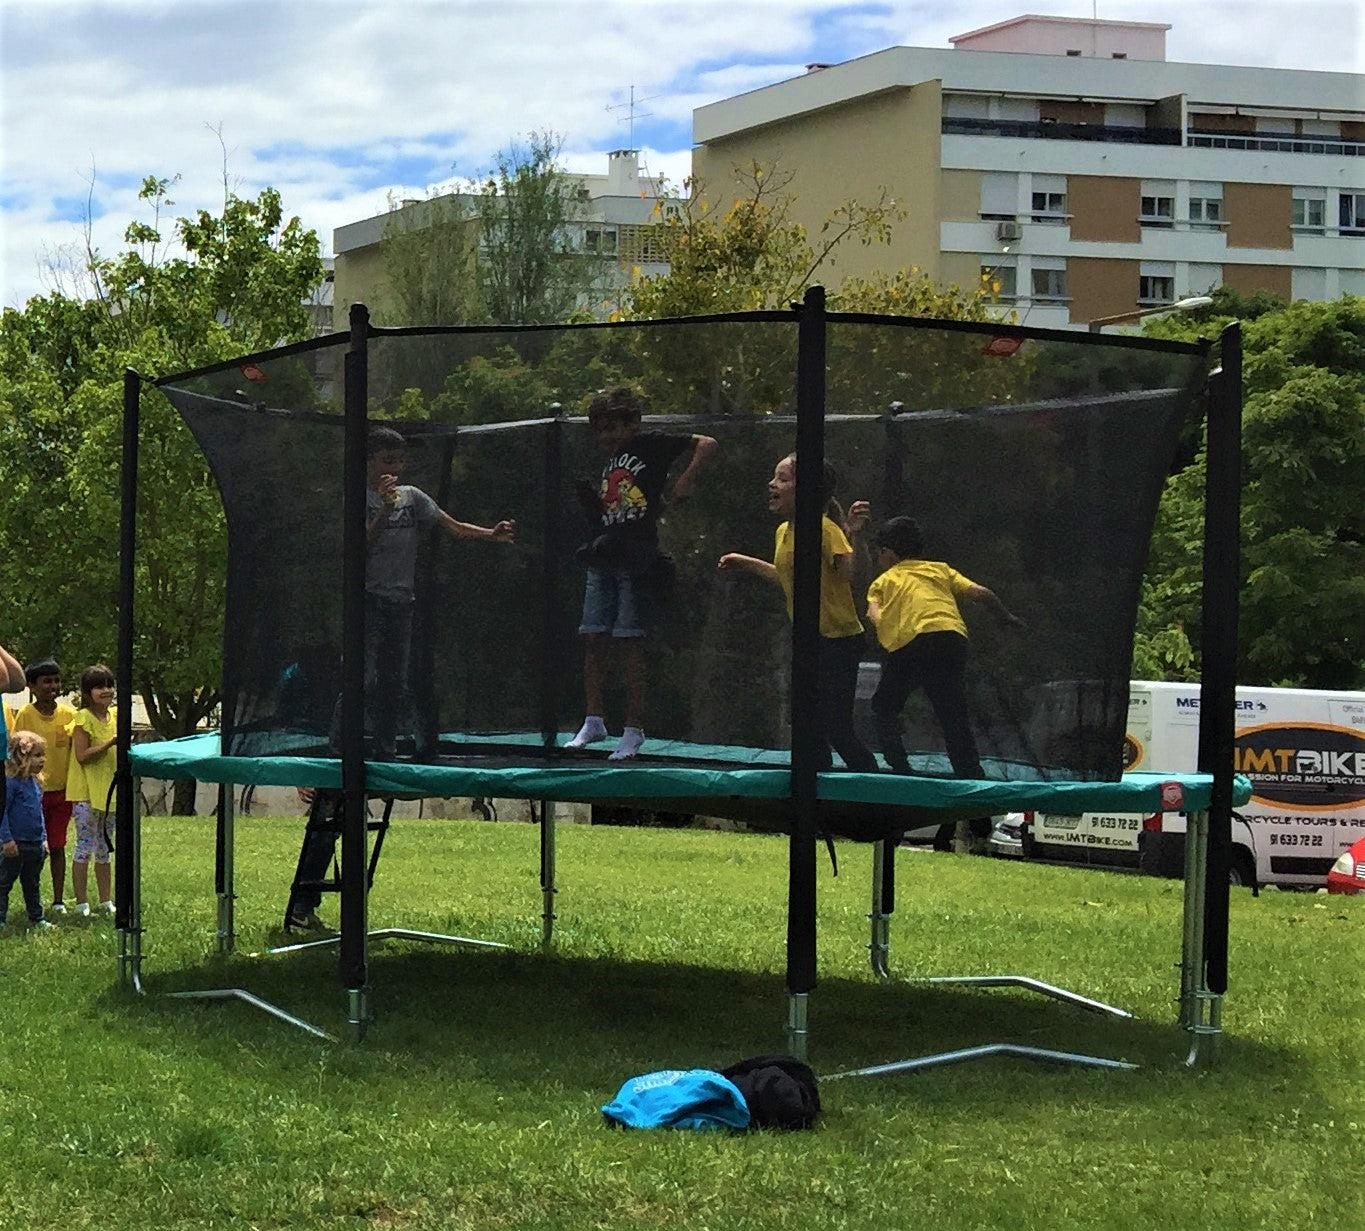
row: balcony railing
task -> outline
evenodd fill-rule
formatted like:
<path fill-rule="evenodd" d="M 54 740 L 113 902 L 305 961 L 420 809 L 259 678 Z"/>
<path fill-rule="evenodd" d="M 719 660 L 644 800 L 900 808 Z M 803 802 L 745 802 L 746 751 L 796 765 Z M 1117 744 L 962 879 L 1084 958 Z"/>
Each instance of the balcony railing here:
<path fill-rule="evenodd" d="M 1207 148 L 1353 156 L 1365 156 L 1365 143 L 1354 141 L 1290 134 L 1261 134 L 1249 135 L 1190 131 L 1188 135 L 1188 145 Z"/>
<path fill-rule="evenodd" d="M 1181 145 L 1180 129 L 1069 123 L 1046 121 L 995 120 L 944 116 L 940 130 L 946 134 L 1089 141 L 1113 143 Z"/>

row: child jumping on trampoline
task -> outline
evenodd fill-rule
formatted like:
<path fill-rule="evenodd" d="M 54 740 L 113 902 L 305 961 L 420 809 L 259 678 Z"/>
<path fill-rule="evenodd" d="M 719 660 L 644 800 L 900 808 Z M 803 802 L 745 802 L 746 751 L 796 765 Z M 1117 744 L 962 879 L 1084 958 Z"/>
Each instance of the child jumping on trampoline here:
<path fill-rule="evenodd" d="M 831 767 L 831 745 L 850 771 L 878 772 L 876 761 L 854 730 L 852 718 L 859 666 L 864 646 L 864 628 L 856 612 L 852 591 L 854 541 L 866 526 L 871 508 L 865 500 L 853 501 L 846 514 L 834 498 L 836 479 L 834 469 L 826 463 L 822 486 L 828 509 L 822 520 L 819 687 L 821 714 L 824 722 L 822 768 Z M 768 484 L 769 509 L 783 519 L 777 528 L 773 562 L 737 553 L 727 553 L 719 559 L 719 569 L 743 571 L 779 586 L 785 594 L 789 618 L 793 612 L 794 533 L 791 525 L 795 510 L 796 454 L 790 454 L 779 461 Z"/>
<path fill-rule="evenodd" d="M 588 564 L 580 631 L 584 641 L 584 675 L 586 718 L 568 747 L 582 748 L 609 738 L 604 719 L 604 694 L 610 644 L 619 646 L 623 655 L 627 695 L 624 731 L 608 760 L 619 761 L 636 757 L 644 740 L 647 686 L 644 644 L 658 604 L 659 572 L 667 562 L 659 546 L 657 525 L 669 468 L 690 447 L 690 461 L 673 485 L 671 499 L 680 501 L 689 495 L 699 474 L 718 447 L 710 436 L 641 432 L 643 400 L 631 387 L 619 386 L 598 392 L 589 404 L 588 419 L 596 440 L 607 455 L 593 505 L 593 538 L 579 554 Z"/>
<path fill-rule="evenodd" d="M 901 737 L 900 715 L 913 687 L 923 687 L 942 729 L 947 753 L 956 777 L 981 779 L 983 772 L 970 722 L 964 680 L 968 651 L 967 629 L 957 602 L 963 598 L 984 604 L 1006 624 L 1021 629 L 1025 622 L 1009 611 L 991 589 L 971 581 L 944 562 L 924 559 L 921 528 L 909 517 L 890 517 L 875 535 L 878 562 L 883 571 L 868 588 L 868 617 L 886 654 L 880 682 L 871 702 L 884 757 L 893 772 L 912 773 Z"/>
<path fill-rule="evenodd" d="M 387 427 L 373 427 L 367 437 L 367 534 L 365 650 L 365 681 L 368 715 L 372 720 L 376 756 L 391 760 L 396 754 L 397 726 L 408 696 L 415 592 L 415 575 L 420 532 L 435 525 L 454 538 L 509 543 L 515 538 L 516 522 L 508 518 L 488 527 L 457 521 L 419 488 L 398 483 L 406 463 L 407 441 L 398 431 Z"/>

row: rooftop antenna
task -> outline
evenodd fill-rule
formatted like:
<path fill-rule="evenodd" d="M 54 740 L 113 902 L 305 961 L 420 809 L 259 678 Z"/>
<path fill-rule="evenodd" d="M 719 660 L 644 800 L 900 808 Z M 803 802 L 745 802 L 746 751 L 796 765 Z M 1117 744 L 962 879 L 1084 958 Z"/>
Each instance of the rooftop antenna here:
<path fill-rule="evenodd" d="M 617 117 L 617 123 L 626 122 L 629 126 L 629 148 L 635 150 L 634 127 L 636 118 L 647 118 L 654 114 L 647 111 L 637 111 L 638 107 L 643 103 L 651 101 L 661 95 L 649 96 L 645 98 L 637 98 L 635 92 L 636 88 L 633 82 L 629 87 L 629 96 L 627 102 L 607 105 L 605 109 L 609 112 L 627 110 L 627 117 Z"/>

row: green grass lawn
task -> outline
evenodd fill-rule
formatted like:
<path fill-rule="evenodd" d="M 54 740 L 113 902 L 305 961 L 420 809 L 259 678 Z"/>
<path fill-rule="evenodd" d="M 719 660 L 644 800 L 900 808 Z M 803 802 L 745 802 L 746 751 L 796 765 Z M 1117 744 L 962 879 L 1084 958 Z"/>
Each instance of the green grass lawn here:
<path fill-rule="evenodd" d="M 0 932 L 0 1160 L 0 1229 L 201 1228 L 908 1228 L 1365 1228 L 1364 900 L 1234 891 L 1225 1052 L 1213 1071 L 1185 1069 L 1186 1036 L 1174 1026 L 1181 888 L 1176 882 L 902 851 L 891 960 L 902 974 L 1027 973 L 1135 1011 L 1133 1022 L 1103 1018 L 1022 992 L 876 984 L 866 958 L 870 848 L 842 845 L 837 880 L 821 855 L 820 984 L 811 999 L 812 1065 L 825 1073 L 984 1042 L 1013 1041 L 1138 1061 L 1137 1073 L 1044 1067 L 1005 1057 L 920 1073 L 826 1084 L 821 1125 L 809 1134 L 629 1133 L 605 1129 L 598 1111 L 626 1077 L 663 1067 L 714 1067 L 784 1046 L 785 839 L 752 835 L 560 826 L 556 952 L 540 954 L 536 829 L 520 824 L 409 820 L 392 826 L 371 900 L 371 924 L 465 933 L 512 944 L 504 954 L 387 941 L 372 947 L 374 1026 L 364 1046 L 325 1044 L 243 1005 L 166 999 L 158 991 L 240 985 L 339 1035 L 346 1015 L 333 951 L 269 959 L 215 958 L 212 822 L 158 817 L 144 823 L 146 998 L 116 992 L 112 922 L 65 921 L 55 933 Z M 272 944 L 299 842 L 300 819 L 238 821 L 239 952 Z"/>

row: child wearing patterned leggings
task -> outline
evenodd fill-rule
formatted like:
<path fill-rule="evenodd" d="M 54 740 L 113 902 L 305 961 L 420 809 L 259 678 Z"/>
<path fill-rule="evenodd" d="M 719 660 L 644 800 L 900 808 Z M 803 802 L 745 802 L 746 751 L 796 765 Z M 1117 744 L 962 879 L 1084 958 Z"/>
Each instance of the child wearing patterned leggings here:
<path fill-rule="evenodd" d="M 72 862 L 72 881 L 76 900 L 74 912 L 87 917 L 92 912 L 87 899 L 88 866 L 93 856 L 100 909 L 112 915 L 115 909 L 111 896 L 109 829 L 113 822 L 112 789 L 117 760 L 116 745 L 117 710 L 113 703 L 115 678 L 108 667 L 98 663 L 84 671 L 81 680 L 81 706 L 73 723 L 72 752 L 66 797 L 72 801 L 77 839 Z"/>

